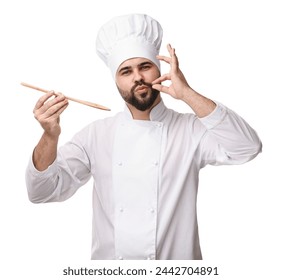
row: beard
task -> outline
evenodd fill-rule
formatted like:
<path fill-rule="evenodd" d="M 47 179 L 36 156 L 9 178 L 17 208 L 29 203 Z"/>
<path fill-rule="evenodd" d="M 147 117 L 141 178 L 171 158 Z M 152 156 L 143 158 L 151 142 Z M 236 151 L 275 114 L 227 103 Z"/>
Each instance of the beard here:
<path fill-rule="evenodd" d="M 136 84 L 133 86 L 129 92 L 121 89 L 117 87 L 124 101 L 130 104 L 140 111 L 145 111 L 151 108 L 160 93 L 157 89 L 153 89 L 151 84 L 147 83 L 143 80 L 140 81 L 134 83 Z M 147 88 L 145 92 L 138 94 L 134 90 L 139 86 L 146 86 Z"/>

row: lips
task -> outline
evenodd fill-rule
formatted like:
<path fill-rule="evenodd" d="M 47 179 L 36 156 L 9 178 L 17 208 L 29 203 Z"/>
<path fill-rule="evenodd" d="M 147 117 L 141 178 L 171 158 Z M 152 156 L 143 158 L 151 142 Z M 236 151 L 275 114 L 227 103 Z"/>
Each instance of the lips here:
<path fill-rule="evenodd" d="M 147 92 L 148 88 L 147 86 L 138 86 L 135 90 L 135 92 L 144 92 L 146 90 Z"/>

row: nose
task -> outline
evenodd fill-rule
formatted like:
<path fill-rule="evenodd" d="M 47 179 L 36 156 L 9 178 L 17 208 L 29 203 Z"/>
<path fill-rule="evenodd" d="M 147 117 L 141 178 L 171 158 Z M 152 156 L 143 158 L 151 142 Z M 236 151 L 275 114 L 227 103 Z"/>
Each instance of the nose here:
<path fill-rule="evenodd" d="M 134 82 L 139 82 L 144 79 L 142 73 L 141 75 L 140 71 L 136 70 L 134 72 L 134 77 L 133 75 Z"/>

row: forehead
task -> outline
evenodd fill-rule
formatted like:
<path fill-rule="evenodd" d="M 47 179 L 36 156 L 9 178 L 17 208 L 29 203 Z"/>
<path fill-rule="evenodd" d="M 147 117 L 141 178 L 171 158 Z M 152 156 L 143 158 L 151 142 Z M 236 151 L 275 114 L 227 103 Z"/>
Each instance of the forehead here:
<path fill-rule="evenodd" d="M 133 58 L 126 60 L 122 63 L 120 65 L 118 69 L 119 71 L 122 68 L 126 67 L 130 67 L 134 68 L 135 67 L 139 67 L 137 66 L 145 62 L 148 62 L 152 64 L 154 63 L 150 60 L 145 58 L 139 57 L 136 58 Z"/>

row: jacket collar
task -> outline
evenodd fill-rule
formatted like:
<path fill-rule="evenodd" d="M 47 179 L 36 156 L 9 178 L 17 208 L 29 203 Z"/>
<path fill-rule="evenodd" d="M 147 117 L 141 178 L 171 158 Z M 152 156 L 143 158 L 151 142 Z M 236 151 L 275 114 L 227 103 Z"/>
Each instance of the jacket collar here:
<path fill-rule="evenodd" d="M 150 121 L 163 121 L 165 117 L 167 109 L 167 108 L 163 102 L 162 98 L 161 100 L 157 105 L 153 107 L 150 113 Z M 124 112 L 124 116 L 125 114 L 126 119 L 130 119 L 133 120 L 132 114 L 131 113 L 128 107 L 125 104 Z"/>

